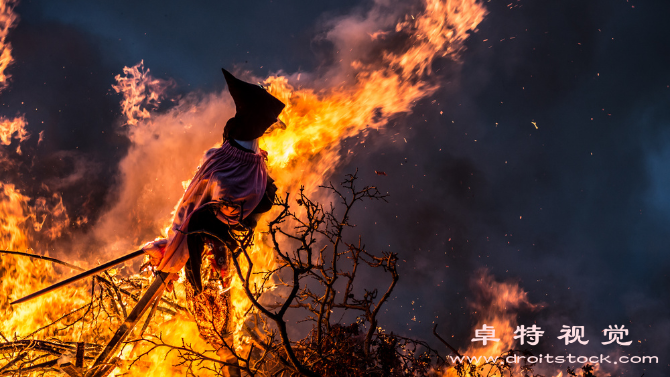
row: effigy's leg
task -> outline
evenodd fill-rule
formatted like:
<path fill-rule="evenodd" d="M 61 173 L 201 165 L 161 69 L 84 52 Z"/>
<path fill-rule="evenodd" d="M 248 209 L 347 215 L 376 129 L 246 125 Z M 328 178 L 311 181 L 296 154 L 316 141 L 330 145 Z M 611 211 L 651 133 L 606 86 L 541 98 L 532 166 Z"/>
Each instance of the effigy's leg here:
<path fill-rule="evenodd" d="M 221 256 L 224 256 L 223 261 L 226 261 L 228 248 L 225 243 L 232 241 L 229 226 L 221 222 L 212 208 L 208 207 L 199 210 L 192 214 L 187 229 L 187 242 L 189 253 L 189 260 L 186 264 L 185 269 L 186 276 L 189 282 L 194 288 L 196 295 L 201 293 L 206 282 L 201 279 L 201 271 L 203 264 L 203 258 L 207 258 L 207 255 L 212 255 L 216 261 L 222 265 Z"/>
<path fill-rule="evenodd" d="M 234 243 L 228 226 L 217 219 L 215 213 L 206 208 L 194 214 L 189 221 L 187 241 L 189 249 L 189 260 L 185 267 L 187 279 L 185 288 L 189 312 L 194 316 L 199 332 L 204 339 L 217 350 L 217 354 L 222 361 L 237 365 L 239 360 L 228 348 L 234 346 L 234 340 L 230 330 L 232 314 L 229 290 L 229 273 L 230 244 Z M 225 366 L 223 370 L 224 375 L 234 377 L 242 375 L 238 366 Z"/>

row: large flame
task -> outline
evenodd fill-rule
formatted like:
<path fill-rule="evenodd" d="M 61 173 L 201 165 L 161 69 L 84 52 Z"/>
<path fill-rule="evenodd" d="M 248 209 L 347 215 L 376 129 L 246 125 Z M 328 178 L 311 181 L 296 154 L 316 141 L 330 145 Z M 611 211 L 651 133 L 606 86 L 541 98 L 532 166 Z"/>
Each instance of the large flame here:
<path fill-rule="evenodd" d="M 0 317 L 2 325 L 1 331 L 6 338 L 11 338 L 24 336 L 55 320 L 64 314 L 88 301 L 87 293 L 75 286 L 65 288 L 59 295 L 47 295 L 18 306 L 9 306 L 10 301 L 33 292 L 36 287 L 42 287 L 53 282 L 62 271 L 56 271 L 50 263 L 21 257 L 14 257 L 10 255 L 2 255 L 0 262 L 0 290 L 4 293 L 0 298 Z M 0 183 L 0 250 L 11 250 L 28 251 L 33 241 L 30 235 L 40 227 L 38 209 L 30 205 L 30 200 L 11 184 Z M 73 339 L 80 339 L 84 336 L 79 328 L 73 328 L 60 335 L 69 336 Z M 41 333 L 43 337 L 50 333 Z"/>
<path fill-rule="evenodd" d="M 462 49 L 462 43 L 483 18 L 487 11 L 473 0 L 451 1 L 427 0 L 421 13 L 403 16 L 399 23 L 386 12 L 381 1 L 362 19 L 355 17 L 342 19 L 327 34 L 343 57 L 331 70 L 319 77 L 307 74 L 276 75 L 264 80 L 270 91 L 288 105 L 280 117 L 287 126 L 286 130 L 274 132 L 262 139 L 261 146 L 271 154 L 268 163 L 272 176 L 283 190 L 294 193 L 300 184 L 312 189 L 321 184 L 341 161 L 340 144 L 343 139 L 355 136 L 365 136 L 370 127 L 383 127 L 392 115 L 411 112 L 413 105 L 439 88 L 439 81 L 431 77 L 431 64 L 439 57 L 452 56 Z M 114 240 L 114 249 L 126 249 L 147 239 L 146 232 L 166 228 L 169 224 L 174 206 L 183 192 L 183 181 L 190 177 L 204 151 L 220 138 L 223 126 L 235 109 L 226 94 L 201 98 L 194 96 L 188 97 L 167 114 L 153 116 L 142 107 L 162 97 L 167 83 L 149 76 L 141 64 L 125 69 L 126 77 L 118 76 L 116 90 L 124 94 L 122 105 L 128 118 L 129 132 L 133 145 L 121 166 L 126 178 L 119 204 L 102 219 L 99 229 L 103 234 L 122 234 L 127 238 Z M 255 268 L 263 272 L 274 268 L 273 249 L 258 241 L 252 254 Z M 232 294 L 239 331 L 249 304 L 239 284 L 233 284 Z M 372 57 L 363 53 L 393 37 L 403 37 L 394 52 L 386 51 Z M 359 50 L 361 56 L 345 52 Z M 121 216 L 131 221 L 118 222 Z"/>
<path fill-rule="evenodd" d="M 295 183 L 313 187 L 323 183 L 325 173 L 336 167 L 342 157 L 339 150 L 341 140 L 366 133 L 372 127 L 378 128 L 384 126 L 391 115 L 410 112 L 417 101 L 430 95 L 439 88 L 438 82 L 430 78 L 431 66 L 438 57 L 453 56 L 461 50 L 468 31 L 475 30 L 487 12 L 479 3 L 470 0 L 452 1 L 426 0 L 424 11 L 415 15 L 405 15 L 404 20 L 395 24 L 390 31 L 380 5 L 371 10 L 364 21 L 345 19 L 330 31 L 329 35 L 343 56 L 336 69 L 324 78 L 332 83 L 326 87 L 317 86 L 318 78 L 302 86 L 299 74 L 288 77 L 274 76 L 266 80 L 271 92 L 288 104 L 280 117 L 288 127 L 286 131 L 274 133 L 263 139 L 266 149 L 271 152 L 270 165 L 281 187 L 295 187 Z M 347 54 L 346 51 L 373 49 L 375 44 L 386 38 L 391 39 L 391 35 L 407 35 L 407 48 L 399 52 L 386 51 L 369 63 L 370 57 Z M 352 33 L 367 36 L 363 41 Z M 309 88 L 309 84 L 320 89 Z"/>

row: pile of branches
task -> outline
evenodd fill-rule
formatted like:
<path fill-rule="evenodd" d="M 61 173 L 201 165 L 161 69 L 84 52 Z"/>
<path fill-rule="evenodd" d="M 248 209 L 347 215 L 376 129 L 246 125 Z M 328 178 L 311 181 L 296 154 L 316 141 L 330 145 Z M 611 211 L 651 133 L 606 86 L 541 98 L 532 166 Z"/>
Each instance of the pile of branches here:
<path fill-rule="evenodd" d="M 301 211 L 292 211 L 288 195 L 277 203 L 282 209 L 279 215 L 270 223 L 269 234 L 279 261 L 279 268 L 272 272 L 280 279 L 286 295 L 271 307 L 259 301 L 261 290 L 253 292 L 249 284 L 249 269 L 242 281 L 253 304 L 265 321 L 265 330 L 270 333 L 272 342 L 260 345 L 262 350 L 271 352 L 278 362 L 268 372 L 274 374 L 316 376 L 419 376 L 428 374 L 434 367 L 435 362 L 445 362 L 426 343 L 384 332 L 378 321 L 379 311 L 388 300 L 399 279 L 396 254 L 389 252 L 373 253 L 367 250 L 359 235 L 352 241 L 346 237 L 347 230 L 353 227 L 350 217 L 354 205 L 365 200 L 385 200 L 386 196 L 374 186 L 356 187 L 357 174 L 346 176 L 340 187 L 321 186 L 338 200 L 339 206 L 331 204 L 328 208 L 310 199 L 301 188 L 295 202 Z M 287 334 L 287 314 L 291 308 L 307 315 L 300 317 L 312 324 L 312 329 L 306 338 L 292 341 Z M 357 287 L 357 275 L 372 273 L 365 268 L 382 271 L 389 281 L 383 290 Z M 356 319 L 349 324 L 343 324 L 337 319 L 347 315 Z M 250 259 L 242 249 L 248 264 Z M 236 263 L 238 273 L 242 272 Z"/>
<path fill-rule="evenodd" d="M 14 335 L 8 336 L 0 332 L 3 343 L 0 343 L 0 359 L 3 365 L 0 369 L 0 376 L 26 375 L 30 373 L 37 375 L 66 373 L 70 375 L 79 375 L 84 366 L 96 358 L 113 332 L 125 319 L 129 311 L 134 307 L 142 293 L 152 281 L 151 274 L 138 274 L 123 278 L 104 271 L 104 274 L 94 276 L 91 285 L 91 294 L 90 301 L 24 336 Z M 142 327 L 136 330 L 135 337 L 142 337 L 151 323 L 158 318 L 161 323 L 186 309 L 176 301 L 176 296 L 170 297 L 165 296 L 153 306 Z M 73 268 L 81 269 L 75 266 L 68 265 Z"/>
<path fill-rule="evenodd" d="M 296 198 L 276 198 L 277 214 L 270 222 L 267 233 L 254 237 L 252 228 L 234 231 L 236 247 L 231 259 L 234 269 L 251 304 L 244 327 L 244 334 L 251 340 L 242 348 L 226 331 L 221 331 L 207 349 L 201 349 L 182 339 L 180 344 L 168 343 L 160 332 L 160 324 L 187 310 L 174 295 L 158 300 L 142 323 L 123 345 L 133 347 L 130 358 L 118 364 L 123 369 L 131 371 L 143 364 L 143 359 L 159 349 L 176 356 L 176 367 L 188 375 L 212 374 L 218 376 L 246 375 L 255 376 L 415 376 L 432 375 L 446 367 L 446 362 L 427 343 L 385 332 L 378 320 L 380 310 L 387 302 L 398 282 L 397 254 L 388 252 L 373 253 L 367 250 L 360 236 L 352 234 L 351 214 L 355 205 L 365 200 L 386 201 L 386 196 L 373 186 L 357 187 L 357 174 L 351 174 L 339 185 L 321 186 L 328 196 L 336 198 L 337 202 L 326 207 L 311 199 L 302 187 Z M 150 275 L 135 275 L 123 278 L 105 273 L 94 277 L 89 302 L 28 335 L 10 340 L 6 338 L 0 348 L 5 364 L 0 370 L 0 376 L 39 373 L 64 372 L 72 376 L 80 376 L 88 361 L 95 359 L 114 330 L 122 323 L 152 280 Z M 272 271 L 259 271 L 254 265 L 251 251 L 254 240 L 271 244 L 278 262 Z M 288 322 L 311 323 L 311 329 L 295 339 L 289 336 Z M 363 275 L 387 277 L 384 287 L 364 287 L 358 278 Z M 67 339 L 84 339 L 78 343 L 67 343 Z"/>
<path fill-rule="evenodd" d="M 374 253 L 368 251 L 359 236 L 355 236 L 353 242 L 347 237 L 352 226 L 350 216 L 355 205 L 365 200 L 385 201 L 386 196 L 373 186 L 356 187 L 357 174 L 347 176 L 338 188 L 332 184 L 321 187 L 338 200 L 338 205 L 332 204 L 327 208 L 308 197 L 303 187 L 294 200 L 288 195 L 275 200 L 280 212 L 270 223 L 265 239 L 273 247 L 278 263 L 273 271 L 255 271 L 251 254 L 251 231 L 236 233 L 237 249 L 232 260 L 237 275 L 251 304 L 245 329 L 252 343 L 241 351 L 226 334 L 221 333 L 215 343 L 222 345 L 218 348 L 204 351 L 195 349 L 187 342 L 177 345 L 168 344 L 159 336 L 149 336 L 140 341 L 150 345 L 147 351 L 135 360 L 160 348 L 166 348 L 178 355 L 179 363 L 191 373 L 206 369 L 217 375 L 282 376 L 421 376 L 434 374 L 447 364 L 427 343 L 385 332 L 377 321 L 382 307 L 388 300 L 399 279 L 396 254 L 388 252 Z M 359 287 L 357 276 L 379 271 L 388 278 L 384 289 Z M 288 321 L 312 323 L 311 329 L 303 338 L 291 339 L 288 330 Z M 340 319 L 346 316 L 352 320 L 347 324 Z M 262 279 L 254 279 L 259 273 Z"/>
<path fill-rule="evenodd" d="M 447 368 L 452 368 L 460 377 L 543 377 L 533 372 L 534 364 L 520 366 L 507 364 L 507 356 L 518 354 L 530 355 L 527 351 L 511 350 L 504 353 L 494 362 L 475 364 L 466 361 L 451 365 L 426 343 L 383 331 L 378 318 L 382 306 L 386 304 L 399 280 L 397 254 L 388 252 L 373 253 L 366 249 L 360 236 L 350 234 L 353 227 L 350 217 L 356 204 L 366 200 L 385 201 L 387 197 L 374 186 L 356 187 L 357 174 L 347 176 L 338 188 L 332 184 L 321 188 L 338 201 L 327 208 L 312 199 L 301 189 L 296 198 L 277 198 L 278 213 L 269 223 L 268 232 L 256 238 L 251 228 L 237 229 L 232 235 L 235 242 L 231 260 L 236 274 L 251 305 L 243 325 L 244 334 L 250 341 L 243 347 L 226 331 L 214 332 L 209 348 L 197 347 L 183 339 L 179 345 L 166 341 L 159 330 L 161 324 L 188 310 L 175 291 L 156 300 L 141 324 L 122 345 L 132 348 L 128 359 L 117 362 L 122 374 L 133 374 L 147 364 L 143 359 L 160 349 L 176 357 L 175 366 L 180 374 L 226 376 L 418 376 L 443 375 Z M 67 374 L 72 377 L 83 377 L 87 366 L 99 355 L 115 329 L 121 325 L 153 280 L 151 274 L 143 273 L 126 277 L 105 272 L 92 279 L 90 301 L 25 336 L 9 338 L 0 331 L 0 357 L 4 362 L 0 369 L 0 376 Z M 276 268 L 270 271 L 257 271 L 251 253 L 254 242 L 267 242 L 273 248 L 277 261 Z M 307 324 L 308 330 L 301 336 L 289 337 L 288 322 Z M 361 286 L 360 276 L 375 276 L 377 281 L 387 281 L 383 287 Z M 458 351 L 441 338 L 434 328 L 434 335 L 456 356 L 461 356 Z M 581 375 L 595 377 L 592 366 L 584 365 Z M 568 368 L 567 375 L 576 376 L 575 370 Z"/>

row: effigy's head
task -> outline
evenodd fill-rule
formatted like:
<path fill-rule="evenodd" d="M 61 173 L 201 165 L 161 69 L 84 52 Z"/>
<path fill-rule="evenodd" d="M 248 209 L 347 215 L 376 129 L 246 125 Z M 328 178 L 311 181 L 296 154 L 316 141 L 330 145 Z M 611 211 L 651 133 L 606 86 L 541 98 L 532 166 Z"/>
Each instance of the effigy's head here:
<path fill-rule="evenodd" d="M 260 85 L 248 83 L 238 79 L 224 69 L 222 69 L 228 88 L 236 107 L 236 112 L 235 116 L 229 119 L 224 129 L 224 138 L 233 139 L 244 141 L 250 141 L 260 137 L 271 128 L 286 128 L 277 118 L 284 108 L 285 104 L 270 94 Z"/>

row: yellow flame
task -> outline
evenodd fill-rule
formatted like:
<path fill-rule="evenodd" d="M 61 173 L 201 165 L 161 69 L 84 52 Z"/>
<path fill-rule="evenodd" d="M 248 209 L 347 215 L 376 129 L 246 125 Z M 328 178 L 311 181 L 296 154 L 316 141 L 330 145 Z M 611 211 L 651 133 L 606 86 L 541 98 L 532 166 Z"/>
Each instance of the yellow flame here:
<path fill-rule="evenodd" d="M 10 255 L 2 255 L 0 261 L 0 270 L 2 274 L 0 281 L 0 290 L 4 293 L 0 297 L 0 315 L 2 326 L 1 330 L 6 337 L 24 336 L 47 324 L 87 301 L 87 295 L 75 286 L 64 289 L 59 296 L 43 296 L 19 306 L 9 306 L 10 301 L 24 296 L 51 283 L 57 278 L 58 274 L 50 263 L 21 257 L 14 257 Z M 28 250 L 31 243 L 30 232 L 34 227 L 35 211 L 29 204 L 29 198 L 25 196 L 11 184 L 0 183 L 0 250 L 13 250 L 24 251 Z M 78 338 L 83 335 L 76 329 L 72 329 L 65 334 Z"/>
<path fill-rule="evenodd" d="M 264 81 L 270 92 L 288 105 L 280 117 L 287 126 L 286 130 L 272 133 L 261 140 L 262 147 L 270 152 L 268 164 L 272 175 L 283 190 L 294 192 L 300 184 L 312 189 L 323 183 L 325 174 L 341 162 L 340 144 L 343 139 L 354 136 L 365 136 L 370 127 L 382 128 L 391 115 L 410 112 L 415 102 L 435 92 L 440 86 L 428 76 L 431 64 L 437 58 L 454 54 L 461 50 L 468 31 L 474 29 L 487 12 L 477 1 L 447 1 L 427 0 L 424 12 L 391 25 L 373 10 L 368 15 L 367 26 L 391 29 L 380 34 L 372 30 L 361 44 L 370 44 L 390 33 L 406 34 L 408 48 L 402 53 L 384 53 L 378 61 L 371 61 L 352 55 L 342 60 L 340 68 L 321 80 L 312 79 L 312 87 L 296 86 L 301 76 L 273 76 Z M 194 163 L 220 134 L 226 119 L 233 115 L 233 107 L 226 94 L 196 101 L 188 98 L 167 114 L 153 116 L 141 108 L 153 98 L 160 98 L 160 93 L 147 98 L 145 82 L 152 82 L 155 90 L 162 90 L 168 85 L 145 75 L 140 64 L 124 70 L 128 79 L 118 78 L 123 85 L 116 89 L 124 94 L 123 108 L 129 120 L 129 132 L 133 145 L 121 168 L 126 176 L 126 185 L 117 206 L 101 221 L 102 229 L 119 228 L 118 217 L 132 211 L 147 223 L 161 224 L 152 229 L 165 229 L 169 223 L 174 205 L 183 191 L 183 181 L 192 175 Z M 234 312 L 237 346 L 241 347 L 249 341 L 242 328 L 250 303 L 243 291 L 240 281 L 235 277 L 232 282 L 231 296 Z M 276 263 L 272 248 L 257 237 L 250 254 L 256 271 L 272 270 Z M 114 233 L 143 235 L 129 226 Z M 253 274 L 251 286 L 262 283 L 262 275 Z M 347 35 L 333 38 L 343 38 L 341 45 L 348 46 Z M 193 337 L 192 327 L 183 336 Z M 333 34 L 347 32 L 334 29 Z"/>

